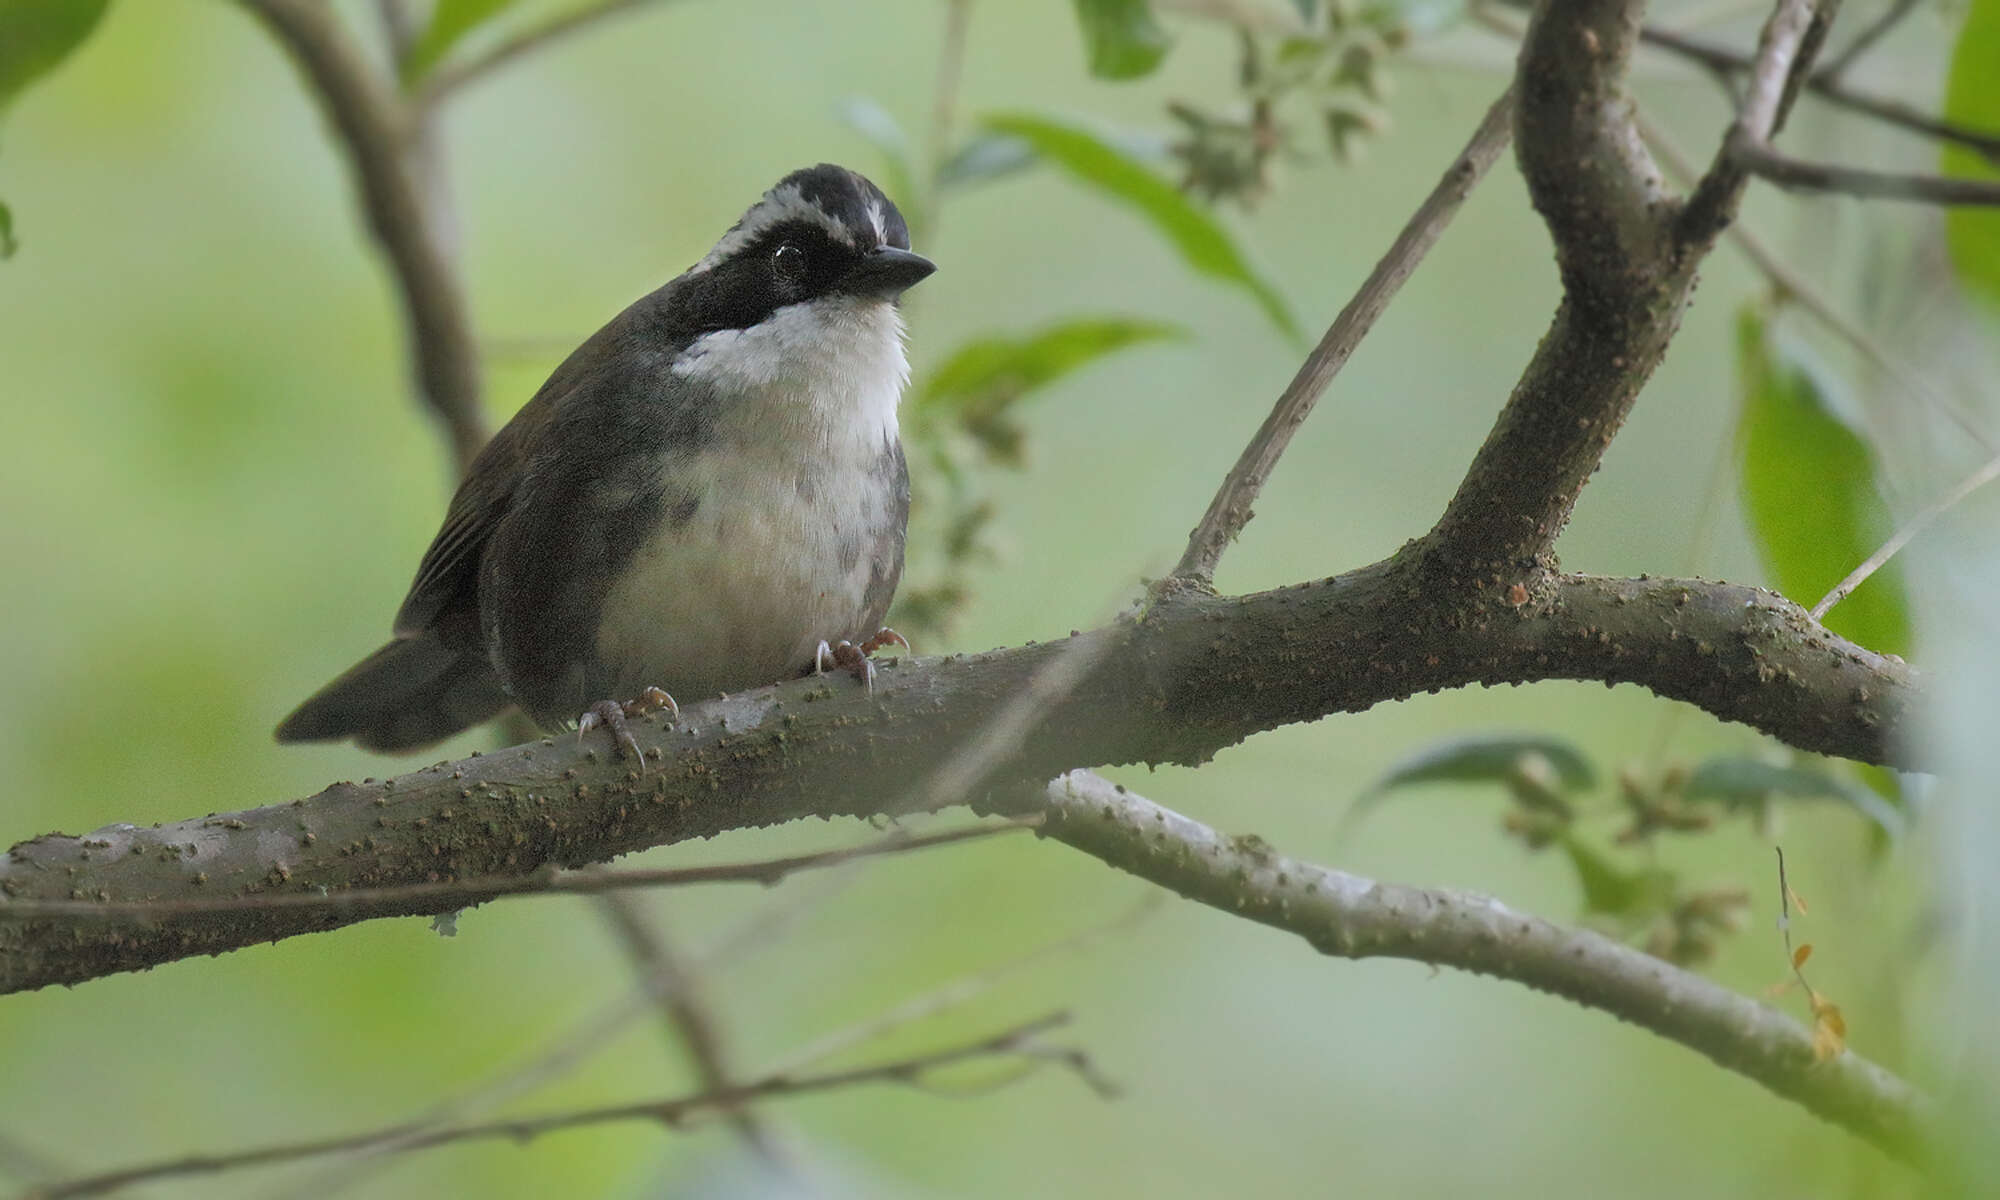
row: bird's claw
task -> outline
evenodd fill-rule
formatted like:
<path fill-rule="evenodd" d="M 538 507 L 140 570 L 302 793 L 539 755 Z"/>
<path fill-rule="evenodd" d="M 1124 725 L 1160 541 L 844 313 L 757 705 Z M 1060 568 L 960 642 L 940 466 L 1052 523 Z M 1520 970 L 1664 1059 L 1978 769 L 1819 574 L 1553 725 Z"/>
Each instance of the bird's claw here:
<path fill-rule="evenodd" d="M 905 653 L 914 654 L 913 648 L 907 639 L 893 628 L 883 627 L 870 637 L 859 644 L 859 650 L 865 655 L 871 655 L 889 645 L 900 645 Z"/>
<path fill-rule="evenodd" d="M 844 639 L 831 645 L 822 639 L 819 643 L 815 656 L 813 671 L 814 675 L 821 675 L 832 669 L 845 670 L 862 683 L 871 694 L 875 669 L 864 648 Z"/>
<path fill-rule="evenodd" d="M 641 771 L 645 769 L 645 757 L 629 727 L 629 719 L 664 709 L 670 710 L 676 721 L 680 715 L 677 703 L 669 693 L 659 687 L 648 687 L 634 700 L 622 702 L 606 700 L 595 703 L 578 719 L 578 738 L 601 726 L 608 729 L 621 756 L 630 758 L 638 763 Z"/>

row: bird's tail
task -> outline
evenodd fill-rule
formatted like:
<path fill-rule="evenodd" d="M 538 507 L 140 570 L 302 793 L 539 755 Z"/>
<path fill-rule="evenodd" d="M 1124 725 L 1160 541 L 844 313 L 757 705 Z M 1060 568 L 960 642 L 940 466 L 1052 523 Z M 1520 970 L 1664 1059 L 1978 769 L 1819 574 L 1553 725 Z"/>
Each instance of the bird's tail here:
<path fill-rule="evenodd" d="M 433 637 L 422 636 L 393 640 L 325 686 L 288 716 L 275 730 L 280 743 L 353 739 L 363 748 L 389 752 L 419 749 L 493 717 L 511 703 L 483 654 L 452 650 Z"/>

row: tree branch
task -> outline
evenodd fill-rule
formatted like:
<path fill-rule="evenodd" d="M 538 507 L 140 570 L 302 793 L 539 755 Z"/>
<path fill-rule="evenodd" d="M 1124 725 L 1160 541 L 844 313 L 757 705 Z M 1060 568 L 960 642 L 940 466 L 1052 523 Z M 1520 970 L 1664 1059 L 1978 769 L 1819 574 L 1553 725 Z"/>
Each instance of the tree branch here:
<path fill-rule="evenodd" d="M 310 0 L 242 0 L 246 7 L 263 21 L 308 78 L 348 160 L 369 229 L 391 268 L 403 307 L 411 359 L 421 395 L 446 429 L 461 471 L 485 443 L 488 433 L 480 405 L 477 355 L 465 301 L 452 270 L 441 206 L 426 204 L 425 188 L 439 185 L 409 153 L 422 137 L 422 128 L 340 24 L 333 8 Z"/>
<path fill-rule="evenodd" d="M 1992 436 L 1959 404 L 1930 385 L 1919 370 L 1895 356 L 1857 322 L 1838 312 L 1817 288 L 1775 254 L 1760 238 L 1739 221 L 1730 224 L 1725 235 L 1765 277 L 1780 301 L 1795 302 L 1836 337 L 1844 341 L 1895 384 L 1958 426 L 1961 431 L 1989 452 L 2000 452 Z M 1656 156 L 1682 184 L 1692 186 L 1699 177 L 1695 167 L 1664 131 L 1640 113 L 1636 116 L 1643 135 Z"/>
<path fill-rule="evenodd" d="M 1836 83 L 1846 71 L 1917 7 L 1919 0 L 1895 0 L 1884 12 L 1836 55 L 1822 65 L 1812 78 L 1814 83 Z"/>
<path fill-rule="evenodd" d="M 1331 579 L 1234 599 L 1190 592 L 1156 602 L 1147 613 L 1067 640 L 974 656 L 885 664 L 870 694 L 843 678 L 808 679 L 687 707 L 680 726 L 634 725 L 650 764 L 642 774 L 592 739 L 554 738 L 377 782 L 341 783 L 300 801 L 145 828 L 115 824 L 80 837 L 51 834 L 15 845 L 0 861 L 0 993 L 82 980 L 384 916 L 438 914 L 479 900 L 452 886 L 442 895 L 342 903 L 345 889 L 445 883 L 587 865 L 635 850 L 804 817 L 909 812 L 981 801 L 992 790 L 1035 786 L 1071 768 L 1138 761 L 1195 764 L 1261 730 L 1451 687 L 1565 678 L 1635 683 L 1763 730 L 1800 748 L 1909 767 L 1916 761 L 1900 740 L 1918 703 L 1918 677 L 1899 660 L 1876 655 L 1820 628 L 1795 604 L 1759 589 L 1688 580 L 1559 576 L 1530 596 L 1495 587 L 1430 598 L 1416 553 Z M 1056 663 L 1085 654 L 1091 669 L 1040 703 L 1018 737 L 991 746 L 987 728 Z M 8 908 L 29 899 L 161 905 L 147 920 L 113 921 Z M 170 905 L 191 899 L 323 895 L 327 903 L 175 915 Z M 968 742 L 980 746 L 981 768 L 934 785 Z"/>
<path fill-rule="evenodd" d="M 1805 161 L 1783 155 L 1766 143 L 1733 132 L 1727 150 L 1736 167 L 1787 189 L 1839 193 L 1858 197 L 1901 200 L 1944 206 L 2000 206 L 2000 183 L 1974 179 L 1892 173 Z"/>
<path fill-rule="evenodd" d="M 1450 503 L 1422 545 L 1431 586 L 1450 591 L 1487 585 L 1539 587 L 1553 567 L 1552 548 L 1585 486 L 1676 331 L 1695 284 L 1698 266 L 1734 213 L 1745 180 L 1721 159 L 1684 208 L 1667 193 L 1637 126 L 1624 79 L 1640 28 L 1644 0 L 1551 0 L 1539 8 L 1523 39 L 1518 68 L 1517 154 L 1534 203 L 1551 231 L 1563 285 L 1563 299 L 1551 325 Z M 1781 121 L 1797 75 L 1807 67 L 1828 18 L 1811 0 L 1779 0 L 1741 120 L 1763 137 Z"/>
<path fill-rule="evenodd" d="M 219 1154 L 196 1155 L 44 1184 L 30 1190 L 24 1200 L 55 1200 L 103 1194 L 142 1182 L 214 1174 L 224 1171 L 376 1149 L 389 1144 L 403 1152 L 480 1139 L 505 1138 L 519 1143 L 550 1133 L 609 1123 L 645 1120 L 671 1129 L 698 1115 L 766 1099 L 807 1094 L 872 1083 L 920 1084 L 927 1074 L 969 1060 L 999 1056 L 1085 1067 L 1089 1064 L 1074 1051 L 1052 1053 L 1038 1043 L 1039 1036 L 1068 1022 L 1068 1013 L 1056 1012 L 975 1041 L 879 1063 L 804 1077 L 770 1076 L 747 1085 L 683 1096 L 575 1110 L 536 1117 L 506 1119 L 432 1128 L 413 1128 L 400 1124 L 354 1135 L 300 1141 Z"/>
<path fill-rule="evenodd" d="M 269 909 L 314 909 L 422 905 L 441 912 L 518 896 L 611 895 L 626 891 L 717 883 L 755 883 L 770 887 L 799 872 L 841 866 L 872 857 L 909 852 L 1031 828 L 1033 819 L 1016 819 L 917 835 L 899 833 L 855 846 L 767 860 L 647 870 L 539 870 L 530 874 L 351 888 L 326 894 L 314 892 L 253 892 L 240 895 L 129 902 L 16 898 L 0 903 L 0 917 L 55 916 L 114 921 L 128 920 L 149 921 L 171 916 L 212 916 Z"/>
<path fill-rule="evenodd" d="M 1044 794 L 1042 834 L 1203 904 L 1300 936 L 1324 954 L 1353 959 L 1391 956 L 1508 979 L 1596 1008 L 1684 1045 L 1906 1161 L 1921 1162 L 1927 1153 L 1933 1114 L 1931 1102 L 1893 1074 L 1851 1052 L 1818 1062 L 1810 1033 L 1780 1013 L 1600 934 L 1564 928 L 1510 909 L 1498 900 L 1462 892 L 1382 883 L 1282 856 L 1255 838 L 1230 838 L 1085 771 L 1050 782 Z"/>
<path fill-rule="evenodd" d="M 603 0 L 599 3 L 568 12 L 502 40 L 484 53 L 461 62 L 440 65 L 425 78 L 413 98 L 413 104 L 420 109 L 433 108 L 454 91 L 521 57 L 544 48 L 554 42 L 584 30 L 604 19 L 627 13 L 661 0 Z"/>
<path fill-rule="evenodd" d="M 1203 587 L 1210 585 L 1218 560 L 1252 517 L 1252 505 L 1273 468 L 1324 392 L 1509 141 L 1512 131 L 1514 90 L 1510 87 L 1492 106 L 1468 142 L 1303 363 L 1224 480 L 1193 533 L 1171 578 Z"/>
<path fill-rule="evenodd" d="M 1424 548 L 1445 588 L 1517 581 L 1550 565 L 1549 551 L 1588 479 L 1674 333 L 1693 281 L 1695 254 L 1681 253 L 1659 216 L 1671 206 L 1635 127 L 1623 82 L 1642 12 L 1642 0 L 1552 0 L 1538 8 L 1524 37 L 1517 70 L 1516 157 L 1554 242 L 1565 296 L 1547 333 Z"/>
<path fill-rule="evenodd" d="M 600 907 L 643 981 L 656 981 L 660 995 L 659 1006 L 670 1036 L 683 1048 L 701 1092 L 724 1095 L 738 1088 L 721 1027 L 707 1000 L 700 973 L 679 951 L 672 940 L 633 897 L 624 893 L 609 893 L 599 900 Z M 752 1108 L 736 1102 L 718 1105 L 719 1114 L 727 1121 L 757 1160 L 782 1177 L 791 1174 L 791 1166 L 779 1136 Z"/>
<path fill-rule="evenodd" d="M 1902 103 L 1851 89 L 1829 67 L 1808 76 L 1804 88 L 1827 102 L 1905 130 L 1972 150 L 2000 165 L 2000 132 L 1976 129 L 1931 116 Z M 1678 32 L 1646 26 L 1640 36 L 1648 44 L 1686 58 L 1726 77 L 1749 70 L 1753 62 L 1749 56 Z"/>

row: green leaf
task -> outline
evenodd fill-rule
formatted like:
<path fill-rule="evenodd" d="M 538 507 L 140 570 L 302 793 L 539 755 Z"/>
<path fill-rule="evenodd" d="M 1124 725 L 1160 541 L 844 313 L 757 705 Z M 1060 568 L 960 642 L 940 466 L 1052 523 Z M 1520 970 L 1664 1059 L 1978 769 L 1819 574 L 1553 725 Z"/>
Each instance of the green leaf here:
<path fill-rule="evenodd" d="M 1557 824 L 1565 824 L 1572 813 L 1562 794 L 1594 787 L 1598 776 L 1584 754 L 1568 741 L 1539 735 L 1485 734 L 1451 739 L 1431 745 L 1399 761 L 1369 786 L 1343 814 L 1333 839 L 1338 842 L 1393 790 L 1419 784 L 1446 782 L 1496 783 L 1506 786 L 1521 808 L 1545 814 Z"/>
<path fill-rule="evenodd" d="M 0 202 L 0 260 L 11 258 L 18 248 L 18 242 L 13 236 L 13 227 L 11 210 L 4 202 Z"/>
<path fill-rule="evenodd" d="M 463 37 L 513 4 L 515 0 L 437 0 L 430 22 L 412 45 L 402 69 L 405 82 L 411 82 L 421 78 L 440 62 Z"/>
<path fill-rule="evenodd" d="M 1741 487 L 1744 506 L 1759 553 L 1777 589 L 1801 604 L 1814 604 L 1875 550 L 1892 525 L 1875 486 L 1872 458 L 1865 444 L 1829 410 L 1826 390 L 1815 375 L 1798 362 L 1781 359 L 1759 310 L 1747 306 L 1738 323 L 1739 439 L 1743 449 Z M 1825 626 L 1862 645 L 1882 653 L 1907 653 L 1910 639 L 1907 600 L 1893 563 L 1872 576 L 1827 615 Z"/>
<path fill-rule="evenodd" d="M 890 196 L 907 215 L 914 215 L 914 206 L 921 200 L 916 186 L 915 155 L 910 140 L 894 116 L 870 97 L 854 96 L 843 101 L 836 107 L 839 118 L 881 151 L 886 167 L 885 178 Z"/>
<path fill-rule="evenodd" d="M 940 189 L 949 189 L 1002 177 L 1032 167 L 1039 160 L 1033 148 L 1021 138 L 996 134 L 979 134 L 968 140 L 939 166 L 936 181 Z"/>
<path fill-rule="evenodd" d="M 108 0 L 0 0 L 0 112 L 4 110 L 28 85 L 55 68 L 87 39 L 108 8 Z"/>
<path fill-rule="evenodd" d="M 1171 45 L 1171 38 L 1153 16 L 1149 0 L 1073 0 L 1085 42 L 1089 72 L 1096 77 L 1117 80 L 1133 79 L 1149 74 L 1157 67 Z"/>
<path fill-rule="evenodd" d="M 1689 776 L 1682 792 L 1687 801 L 1715 801 L 1732 810 L 1757 807 L 1771 797 L 1801 800 L 1834 800 L 1845 804 L 1870 819 L 1891 836 L 1900 834 L 1906 824 L 1902 815 L 1868 787 L 1819 770 L 1800 766 L 1779 766 L 1746 757 L 1722 757 L 1703 762 Z"/>
<path fill-rule="evenodd" d="M 1169 240 L 1186 263 L 1198 272 L 1242 288 L 1254 297 L 1268 317 L 1293 340 L 1303 342 L 1303 335 L 1277 289 L 1250 265 L 1244 253 L 1215 217 L 1195 205 L 1176 188 L 1141 164 L 1132 154 L 1097 134 L 1070 123 L 1022 114 L 990 116 L 984 124 L 992 131 L 1021 138 L 1039 155 L 1142 216 Z"/>
<path fill-rule="evenodd" d="M 1045 386 L 1105 355 L 1141 342 L 1186 339 L 1187 331 L 1175 325 L 1136 319 L 1109 317 L 1066 320 L 1020 338 L 998 336 L 975 339 L 962 345 L 932 371 L 919 390 L 916 406 L 920 410 L 946 411 L 988 404 L 997 394 L 1012 399 Z"/>
<path fill-rule="evenodd" d="M 1303 23 L 1309 28 L 1314 25 L 1319 7 L 1318 0 L 1293 0 L 1293 4 Z"/>
<path fill-rule="evenodd" d="M 1020 338 L 998 336 L 975 339 L 961 346 L 927 377 L 919 391 L 914 409 L 920 417 L 949 414 L 995 461 L 1020 466 L 1025 432 L 1007 416 L 1016 401 L 1094 361 L 1131 345 L 1154 341 L 1186 339 L 1186 331 L 1174 325 L 1126 318 L 1082 318 L 1061 322 Z"/>
<path fill-rule="evenodd" d="M 1631 919 L 1644 917 L 1664 909 L 1671 900 L 1677 879 L 1673 873 L 1658 868 L 1644 868 L 1632 871 L 1622 870 L 1601 854 L 1570 835 L 1564 835 L 1561 843 L 1575 869 L 1583 894 L 1586 913 Z"/>
<path fill-rule="evenodd" d="M 1424 749 L 1400 761 L 1372 785 L 1365 794 L 1372 795 L 1413 784 L 1435 782 L 1506 782 L 1520 771 L 1525 758 L 1536 755 L 1547 762 L 1563 790 L 1576 791 L 1596 785 L 1596 771 L 1583 753 L 1567 741 L 1543 735 L 1478 735 L 1448 740 Z"/>
<path fill-rule="evenodd" d="M 1943 117 L 1947 120 L 1981 130 L 2000 130 L 2000 0 L 1972 0 L 1953 52 L 1945 91 Z M 1966 206 L 1946 209 L 1945 219 L 1948 253 L 1961 282 L 1969 292 L 2000 308 L 2000 211 Z M 1952 176 L 2000 180 L 2000 165 L 1970 149 L 1947 144 L 1942 155 L 1942 170 Z"/>

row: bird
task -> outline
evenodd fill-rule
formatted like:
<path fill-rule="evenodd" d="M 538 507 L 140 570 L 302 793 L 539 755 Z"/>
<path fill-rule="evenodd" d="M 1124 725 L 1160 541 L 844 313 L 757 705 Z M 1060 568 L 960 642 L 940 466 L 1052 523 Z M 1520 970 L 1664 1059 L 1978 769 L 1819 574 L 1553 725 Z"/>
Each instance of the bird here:
<path fill-rule="evenodd" d="M 319 690 L 276 726 L 280 743 L 347 740 L 380 752 L 416 751 L 515 707 L 543 730 L 610 725 L 623 753 L 637 753 L 623 720 L 642 708 L 751 688 L 840 664 L 872 678 L 866 655 L 902 638 L 882 625 L 902 572 L 910 493 L 896 410 L 909 379 L 900 297 L 937 268 L 911 249 L 906 221 L 882 190 L 854 170 L 823 162 L 785 175 L 688 270 L 626 308 L 569 355 L 529 401 L 484 447 L 465 474 L 393 623 L 393 639 Z"/>

